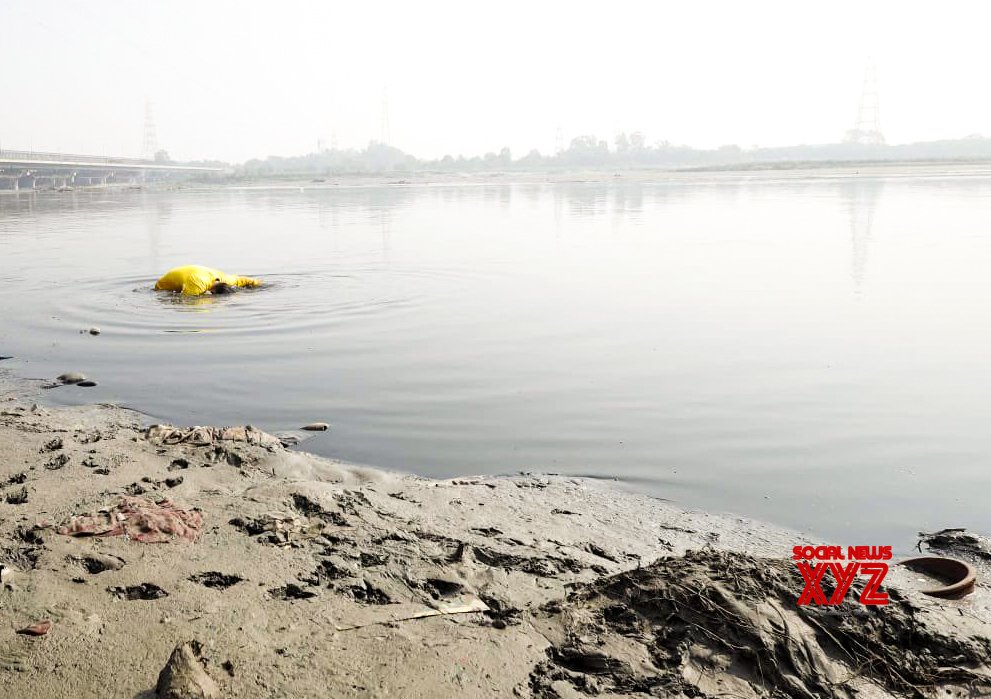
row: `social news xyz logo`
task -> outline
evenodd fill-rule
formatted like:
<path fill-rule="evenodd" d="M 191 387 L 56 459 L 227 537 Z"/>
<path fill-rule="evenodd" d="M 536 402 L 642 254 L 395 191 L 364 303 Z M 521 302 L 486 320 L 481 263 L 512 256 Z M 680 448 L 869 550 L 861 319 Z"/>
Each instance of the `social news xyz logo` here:
<path fill-rule="evenodd" d="M 796 603 L 801 606 L 812 603 L 818 605 L 838 605 L 842 603 L 856 578 L 860 576 L 868 578 L 859 597 L 860 603 L 866 605 L 888 605 L 888 593 L 879 590 L 888 570 L 888 564 L 876 561 L 886 561 L 892 558 L 891 546 L 848 546 L 845 557 L 841 546 L 793 546 L 793 557 L 806 585 Z M 827 572 L 831 575 L 836 583 L 834 589 L 828 599 L 821 585 Z"/>

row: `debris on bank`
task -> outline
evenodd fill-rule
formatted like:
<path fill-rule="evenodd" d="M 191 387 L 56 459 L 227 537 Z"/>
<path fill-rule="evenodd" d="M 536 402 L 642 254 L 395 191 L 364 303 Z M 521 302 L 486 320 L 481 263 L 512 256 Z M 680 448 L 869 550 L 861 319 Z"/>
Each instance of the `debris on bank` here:
<path fill-rule="evenodd" d="M 258 446 L 269 449 L 277 449 L 282 447 L 282 442 L 276 437 L 250 425 L 245 426 L 225 427 L 199 426 L 184 428 L 167 425 L 151 425 L 146 432 L 146 438 L 154 444 L 167 445 L 211 446 L 219 442 L 239 442 Z"/>
<path fill-rule="evenodd" d="M 47 634 L 51 628 L 52 625 L 50 620 L 45 620 L 38 623 L 27 626 L 18 630 L 16 634 L 31 636 L 42 636 Z"/>
<path fill-rule="evenodd" d="M 56 531 L 61 534 L 76 537 L 99 536 L 125 536 L 134 541 L 145 543 L 163 543 L 178 538 L 194 541 L 198 538 L 203 522 L 202 513 L 196 509 L 183 509 L 167 498 L 155 501 L 139 496 L 121 496 L 114 505 L 90 514 L 74 516 Z"/>
<path fill-rule="evenodd" d="M 948 528 L 931 533 L 919 532 L 918 549 L 921 553 L 923 544 L 927 549 L 966 556 L 972 559 L 982 560 L 991 562 L 991 539 L 968 533 L 965 528 Z"/>
<path fill-rule="evenodd" d="M 562 683 L 582 695 L 644 695 L 672 697 L 825 697 L 890 696 L 991 696 L 991 626 L 979 622 L 971 629 L 960 623 L 951 631 L 937 623 L 948 618 L 921 607 L 890 588 L 891 605 L 867 607 L 848 602 L 840 607 L 795 604 L 796 592 L 802 588 L 802 578 L 791 562 L 716 551 L 690 551 L 683 557 L 665 557 L 645 567 L 576 586 L 563 602 L 546 604 L 534 624 L 552 641 L 547 660 L 532 671 L 530 686 L 541 699 L 559 698 Z"/>

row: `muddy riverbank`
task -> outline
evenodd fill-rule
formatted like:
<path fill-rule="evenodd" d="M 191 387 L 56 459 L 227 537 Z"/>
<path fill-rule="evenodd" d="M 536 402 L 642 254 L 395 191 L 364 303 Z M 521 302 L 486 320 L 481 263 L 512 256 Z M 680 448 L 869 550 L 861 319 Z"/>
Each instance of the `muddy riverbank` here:
<path fill-rule="evenodd" d="M 0 394 L 0 695 L 15 697 L 153 697 L 160 672 L 177 646 L 194 640 L 210 686 L 189 682 L 172 696 L 302 697 L 577 696 L 884 696 L 987 695 L 991 629 L 986 587 L 963 601 L 937 601 L 912 591 L 909 577 L 893 569 L 889 607 L 864 608 L 849 600 L 840 611 L 794 606 L 802 581 L 787 558 L 799 536 L 747 519 L 686 510 L 657 498 L 617 491 L 608 482 L 544 475 L 434 480 L 343 464 L 288 448 L 258 429 L 153 428 L 137 413 L 106 405 L 55 409 L 38 405 L 38 385 L 5 381 Z"/>

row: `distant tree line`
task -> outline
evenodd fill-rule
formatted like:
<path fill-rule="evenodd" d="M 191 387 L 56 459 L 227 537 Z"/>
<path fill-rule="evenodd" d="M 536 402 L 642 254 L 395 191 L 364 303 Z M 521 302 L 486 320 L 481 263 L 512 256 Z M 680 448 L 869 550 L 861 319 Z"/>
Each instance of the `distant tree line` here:
<path fill-rule="evenodd" d="M 252 177 L 295 175 L 315 176 L 322 175 L 430 172 L 546 171 L 576 169 L 667 169 L 754 166 L 785 166 L 789 163 L 893 161 L 900 160 L 924 160 L 991 159 L 991 139 L 976 136 L 960 139 L 897 145 L 874 145 L 850 143 L 815 145 L 802 145 L 774 148 L 743 148 L 732 144 L 713 149 L 698 149 L 662 141 L 650 145 L 642 132 L 616 134 L 612 145 L 590 134 L 573 138 L 568 147 L 555 154 L 545 155 L 534 149 L 520 158 L 514 158 L 509 148 L 470 157 L 446 155 L 436 160 L 419 159 L 387 144 L 372 142 L 363 149 L 325 149 L 305 155 L 291 157 L 271 156 L 263 160 L 253 159 L 233 168 L 235 176 Z"/>

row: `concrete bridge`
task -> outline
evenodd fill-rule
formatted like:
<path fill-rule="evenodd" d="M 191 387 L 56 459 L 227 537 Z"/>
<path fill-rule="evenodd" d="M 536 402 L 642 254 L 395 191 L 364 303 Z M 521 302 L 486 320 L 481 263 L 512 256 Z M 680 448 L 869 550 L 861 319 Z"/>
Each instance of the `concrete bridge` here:
<path fill-rule="evenodd" d="M 106 185 L 110 183 L 139 183 L 151 179 L 163 179 L 176 174 L 203 174 L 224 172 L 221 168 L 202 167 L 124 157 L 97 156 L 44 152 L 0 150 L 0 189 L 16 190 L 25 189 L 60 189 L 78 186 Z"/>

